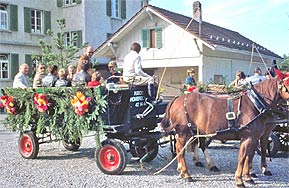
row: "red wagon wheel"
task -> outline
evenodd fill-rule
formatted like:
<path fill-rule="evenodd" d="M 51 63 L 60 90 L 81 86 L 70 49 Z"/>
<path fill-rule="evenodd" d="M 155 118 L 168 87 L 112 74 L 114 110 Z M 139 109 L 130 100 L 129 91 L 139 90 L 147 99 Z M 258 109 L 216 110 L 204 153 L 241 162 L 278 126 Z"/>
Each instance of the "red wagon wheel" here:
<path fill-rule="evenodd" d="M 107 174 L 114 175 L 122 173 L 126 166 L 126 162 L 127 154 L 125 149 L 123 145 L 119 142 L 111 139 L 107 139 L 102 142 L 102 147 L 96 149 L 95 155 L 96 163 L 98 167 L 103 173 Z"/>
<path fill-rule="evenodd" d="M 39 145 L 38 140 L 34 132 L 30 131 L 24 131 L 21 135 L 20 133 L 19 142 L 18 140 L 19 151 L 22 157 L 28 159 L 33 159 L 37 157 L 39 150 Z"/>

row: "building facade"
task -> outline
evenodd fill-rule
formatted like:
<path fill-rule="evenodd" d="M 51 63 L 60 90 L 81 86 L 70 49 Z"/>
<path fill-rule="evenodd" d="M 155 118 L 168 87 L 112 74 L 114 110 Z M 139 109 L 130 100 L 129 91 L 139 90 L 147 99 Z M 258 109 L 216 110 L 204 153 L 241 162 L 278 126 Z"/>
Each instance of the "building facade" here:
<path fill-rule="evenodd" d="M 76 34 L 79 38 L 73 45 L 77 46 L 87 42 L 94 47 L 98 46 L 137 12 L 147 2 L 142 0 L 131 1 L 129 0 L 8 0 L 0 0 L 0 87 L 12 86 L 12 81 L 19 68 L 19 64 L 28 63 L 32 69 L 36 61 L 32 59 L 32 54 L 41 56 L 41 51 L 38 44 L 40 39 L 49 42 L 49 37 L 45 34 L 48 29 L 55 33 L 59 32 L 55 21 L 59 18 L 65 18 L 65 36 L 64 43 L 68 44 Z"/>

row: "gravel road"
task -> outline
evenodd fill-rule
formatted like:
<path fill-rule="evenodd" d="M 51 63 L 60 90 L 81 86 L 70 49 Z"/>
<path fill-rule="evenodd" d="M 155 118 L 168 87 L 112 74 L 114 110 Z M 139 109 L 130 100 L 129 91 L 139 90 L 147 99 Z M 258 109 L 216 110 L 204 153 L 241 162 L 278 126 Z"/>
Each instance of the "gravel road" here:
<path fill-rule="evenodd" d="M 190 173 L 195 181 L 188 183 L 183 181 L 178 175 L 175 162 L 159 175 L 152 174 L 167 164 L 171 159 L 169 147 L 160 148 L 159 155 L 152 162 L 142 164 L 131 160 L 130 161 L 122 175 L 116 175 L 112 176 L 103 174 L 97 167 L 94 159 L 95 143 L 93 136 L 85 137 L 81 146 L 78 152 L 74 152 L 66 151 L 60 142 L 40 145 L 40 150 L 37 159 L 29 160 L 22 158 L 18 151 L 18 134 L 5 129 L 1 122 L 0 129 L 0 144 L 2 147 L 2 151 L 0 155 L 0 187 L 6 188 L 25 187 L 59 187 L 64 188 L 69 187 L 96 187 L 125 188 L 129 187 L 140 188 L 156 187 L 179 188 L 210 188 L 215 187 L 228 188 L 235 187 L 234 174 L 236 168 L 238 148 L 238 142 L 232 141 L 222 144 L 218 142 L 211 143 L 209 152 L 222 172 L 217 173 L 211 172 L 208 169 L 196 167 L 192 164 L 188 163 Z M 282 188 L 289 187 L 289 158 L 288 153 L 280 152 L 272 162 L 268 162 L 274 176 L 269 177 L 263 176 L 260 171 L 260 157 L 255 154 L 254 163 L 254 167 L 258 176 L 255 180 L 256 185 L 247 187 L 270 188 Z M 187 153 L 187 159 L 191 158 L 191 153 Z M 202 154 L 200 159 L 204 160 Z"/>

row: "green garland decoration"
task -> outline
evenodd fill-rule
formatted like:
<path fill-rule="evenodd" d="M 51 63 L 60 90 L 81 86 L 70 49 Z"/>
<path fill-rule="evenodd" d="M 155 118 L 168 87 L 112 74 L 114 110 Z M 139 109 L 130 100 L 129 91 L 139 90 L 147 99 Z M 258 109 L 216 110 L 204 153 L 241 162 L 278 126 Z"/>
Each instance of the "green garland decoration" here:
<path fill-rule="evenodd" d="M 100 115 L 106 111 L 107 103 L 104 96 L 101 95 L 101 87 L 92 88 L 82 87 L 78 88 L 74 87 L 65 87 L 67 88 L 54 87 L 50 88 L 35 88 L 37 89 L 29 88 L 24 90 L 19 88 L 6 88 L 2 89 L 2 94 L 9 96 L 13 96 L 17 109 L 15 114 L 8 113 L 4 123 L 6 127 L 10 128 L 14 131 L 18 131 L 22 132 L 26 130 L 31 130 L 37 134 L 41 134 L 48 131 L 58 139 L 74 142 L 82 138 L 83 134 L 87 134 L 89 130 L 96 131 L 96 139 L 97 145 L 99 145 L 103 126 L 103 121 Z M 81 116 L 75 113 L 75 111 L 71 101 L 78 91 L 82 92 L 84 96 L 91 99 L 88 104 L 88 112 Z M 44 112 L 38 111 L 34 104 L 34 97 L 36 93 L 40 93 L 45 94 L 48 98 L 49 104 L 48 109 Z"/>

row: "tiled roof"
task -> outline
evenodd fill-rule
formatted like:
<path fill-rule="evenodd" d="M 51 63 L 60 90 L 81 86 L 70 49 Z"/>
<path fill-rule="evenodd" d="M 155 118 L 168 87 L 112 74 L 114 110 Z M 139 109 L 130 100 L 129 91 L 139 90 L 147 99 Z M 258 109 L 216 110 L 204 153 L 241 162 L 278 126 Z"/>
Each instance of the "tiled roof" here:
<path fill-rule="evenodd" d="M 223 46 L 232 49 L 244 50 L 250 52 L 252 51 L 252 44 L 254 43 L 255 46 L 261 54 L 270 56 L 278 58 L 283 58 L 278 55 L 262 46 L 243 36 L 240 33 L 227 29 L 202 21 L 201 28 L 201 39 L 207 43 L 213 46 Z M 151 5 L 147 5 L 164 17 L 177 25 L 185 30 L 192 18 L 176 13 L 160 8 Z M 199 37 L 199 23 L 195 20 L 193 20 L 188 29 L 189 32 L 193 34 L 197 37 Z M 255 48 L 255 52 L 257 52 Z"/>

